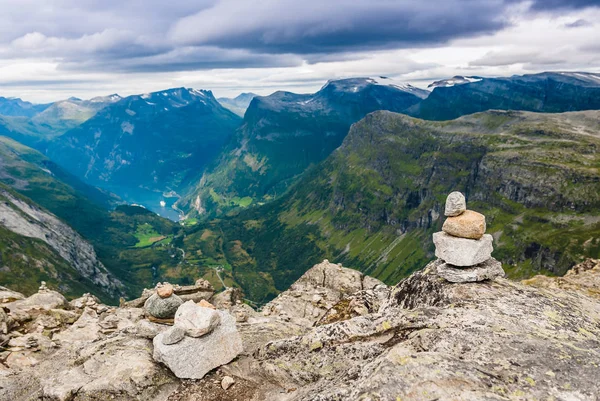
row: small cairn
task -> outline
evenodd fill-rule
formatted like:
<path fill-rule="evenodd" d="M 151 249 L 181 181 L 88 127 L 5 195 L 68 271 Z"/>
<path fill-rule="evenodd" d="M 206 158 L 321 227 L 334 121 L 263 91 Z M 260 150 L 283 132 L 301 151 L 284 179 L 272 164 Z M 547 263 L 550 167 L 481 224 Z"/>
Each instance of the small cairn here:
<path fill-rule="evenodd" d="M 174 293 L 174 287 L 168 283 L 158 283 L 155 289 L 156 292 L 145 301 L 144 308 L 148 319 L 155 322 L 160 323 L 172 324 L 176 311 L 183 303 L 182 299 Z"/>
<path fill-rule="evenodd" d="M 436 249 L 435 255 L 444 262 L 437 267 L 437 274 L 447 280 L 454 283 L 476 282 L 505 276 L 501 263 L 491 256 L 493 237 L 489 234 L 485 234 L 486 228 L 485 216 L 475 211 L 467 210 L 465 196 L 459 192 L 452 192 L 447 198 L 445 209 L 446 220 L 443 225 L 442 231 L 433 234 L 433 240 Z"/>
<path fill-rule="evenodd" d="M 231 361 L 243 351 L 243 345 L 236 326 L 236 320 L 229 312 L 215 309 L 213 305 L 203 300 L 198 304 L 190 300 L 181 305 L 177 310 L 174 319 L 174 326 L 158 334 L 153 340 L 154 349 L 153 354 L 154 360 L 165 364 L 178 378 L 195 379 L 201 379 L 210 371 Z"/>

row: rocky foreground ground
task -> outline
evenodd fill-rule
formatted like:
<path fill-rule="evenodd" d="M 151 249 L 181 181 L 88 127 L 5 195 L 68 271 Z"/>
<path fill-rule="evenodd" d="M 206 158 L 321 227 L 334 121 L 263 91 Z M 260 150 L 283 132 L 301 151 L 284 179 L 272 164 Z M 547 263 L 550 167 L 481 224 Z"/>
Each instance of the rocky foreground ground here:
<path fill-rule="evenodd" d="M 233 316 L 245 350 L 234 360 L 198 380 L 179 380 L 165 366 L 154 361 L 152 339 L 171 326 L 146 320 L 141 301 L 127 303 L 117 308 L 103 305 L 89 295 L 69 302 L 59 293 L 44 288 L 29 298 L 0 287 L 0 342 L 4 350 L 0 354 L 0 400 L 13 400 L 389 400 L 597 400 L 600 393 L 598 374 L 600 367 L 600 261 L 591 260 L 577 266 L 564 278 L 537 277 L 523 284 L 500 278 L 473 283 L 454 284 L 438 276 L 439 259 L 392 288 L 363 274 L 325 261 L 313 267 L 288 289 L 258 312 L 237 301 L 235 290 L 214 295 L 204 286 L 195 293 Z"/>

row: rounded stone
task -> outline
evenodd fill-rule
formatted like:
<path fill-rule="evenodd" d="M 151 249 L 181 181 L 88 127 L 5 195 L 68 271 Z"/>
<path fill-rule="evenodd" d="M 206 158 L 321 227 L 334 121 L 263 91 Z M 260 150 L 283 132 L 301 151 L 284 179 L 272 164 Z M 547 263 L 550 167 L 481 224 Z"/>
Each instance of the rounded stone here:
<path fill-rule="evenodd" d="M 443 225 L 442 230 L 448 234 L 456 237 L 474 239 L 480 239 L 485 234 L 486 226 L 485 216 L 483 214 L 469 210 L 468 210 L 457 216 L 447 218 Z"/>
<path fill-rule="evenodd" d="M 175 344 L 181 341 L 185 336 L 185 331 L 177 326 L 174 326 L 169 329 L 165 331 L 163 336 L 162 339 L 162 343 L 165 345 L 170 345 Z"/>
<path fill-rule="evenodd" d="M 174 289 L 172 285 L 168 283 L 166 283 L 161 286 L 157 288 L 157 294 L 162 298 L 166 298 L 170 297 L 173 293 Z"/>
<path fill-rule="evenodd" d="M 150 315 L 156 318 L 162 319 L 166 319 L 173 318 L 177 310 L 184 302 L 178 296 L 174 294 L 167 298 L 161 298 L 158 294 L 154 294 L 145 302 L 144 307 L 145 311 Z"/>
<path fill-rule="evenodd" d="M 228 390 L 234 383 L 235 385 L 235 380 L 231 377 L 230 376 L 226 376 L 222 379 L 221 384 L 221 388 L 222 386 L 223 390 Z"/>
<path fill-rule="evenodd" d="M 449 194 L 446 200 L 445 209 L 445 216 L 457 216 L 461 214 L 466 211 L 466 201 L 465 196 L 460 192 L 456 191 Z"/>

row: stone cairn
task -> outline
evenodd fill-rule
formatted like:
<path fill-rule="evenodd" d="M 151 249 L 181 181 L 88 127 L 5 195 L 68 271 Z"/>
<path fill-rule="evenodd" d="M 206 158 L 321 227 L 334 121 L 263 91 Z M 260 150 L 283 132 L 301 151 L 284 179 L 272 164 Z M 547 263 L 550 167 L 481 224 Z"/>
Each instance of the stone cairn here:
<path fill-rule="evenodd" d="M 442 231 L 433 234 L 433 241 L 435 245 L 435 255 L 444 262 L 437 266 L 437 274 L 447 280 L 454 283 L 476 282 L 505 276 L 501 263 L 491 256 L 493 237 L 489 234 L 485 234 L 486 228 L 485 216 L 475 211 L 467 210 L 465 196 L 459 192 L 452 192 L 447 198 L 445 208 L 445 214 L 447 218 L 442 227 Z"/>
<path fill-rule="evenodd" d="M 178 378 L 201 379 L 207 373 L 215 368 L 228 363 L 240 354 L 244 350 L 241 338 L 237 331 L 235 318 L 226 311 L 217 310 L 213 305 L 204 300 L 197 304 L 191 300 L 178 307 L 174 319 L 174 325 L 165 331 L 158 334 L 153 340 L 154 349 L 153 354 L 154 360 L 165 364 Z M 227 383 L 227 387 L 231 384 Z"/>
<path fill-rule="evenodd" d="M 162 323 L 172 323 L 175 314 L 179 307 L 184 303 L 182 299 L 174 293 L 174 289 L 172 285 L 168 283 L 158 283 L 155 289 L 157 291 L 147 299 L 144 305 L 147 317 L 151 321 Z"/>

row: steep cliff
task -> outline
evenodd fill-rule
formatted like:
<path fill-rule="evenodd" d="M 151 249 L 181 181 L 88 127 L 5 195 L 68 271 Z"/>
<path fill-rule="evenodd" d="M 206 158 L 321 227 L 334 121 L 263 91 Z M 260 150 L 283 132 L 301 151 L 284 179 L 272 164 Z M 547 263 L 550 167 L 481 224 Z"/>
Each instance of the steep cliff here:
<path fill-rule="evenodd" d="M 115 298 L 125 292 L 121 282 L 110 274 L 99 260 L 93 247 L 69 226 L 47 211 L 36 205 L 32 201 L 16 194 L 0 183 L 0 225 L 6 233 L 0 237 L 3 244 L 0 260 L 5 262 L 0 274 L 3 284 L 12 285 L 15 289 L 29 293 L 33 292 L 37 284 L 42 280 L 55 284 L 65 293 L 73 295 L 84 289 L 92 288 Z M 19 257 L 30 263 L 19 263 Z M 34 259 L 29 261 L 30 256 Z"/>

